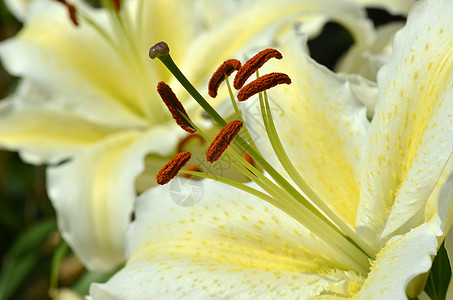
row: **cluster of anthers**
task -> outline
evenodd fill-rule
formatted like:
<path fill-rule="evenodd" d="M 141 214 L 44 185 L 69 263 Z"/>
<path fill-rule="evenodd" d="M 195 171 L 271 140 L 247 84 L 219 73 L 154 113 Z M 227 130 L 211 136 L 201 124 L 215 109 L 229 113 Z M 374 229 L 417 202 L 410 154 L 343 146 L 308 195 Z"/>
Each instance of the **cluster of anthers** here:
<path fill-rule="evenodd" d="M 237 59 L 231 59 L 224 62 L 213 75 L 208 86 L 208 92 L 211 97 L 216 97 L 219 86 L 225 79 L 237 119 L 227 123 L 193 86 L 182 73 L 171 58 L 168 45 L 162 41 L 151 47 L 149 54 L 152 59 L 159 58 L 216 124 L 222 128 L 214 139 L 210 139 L 189 117 L 183 106 L 167 84 L 160 82 L 157 88 L 158 92 L 179 126 L 190 134 L 196 132 L 211 143 L 206 152 L 206 160 L 211 163 L 216 161 L 223 155 L 242 173 L 261 189 L 254 188 L 253 185 L 241 183 L 235 180 L 191 169 L 183 169 L 191 158 L 191 152 L 182 152 L 178 154 L 160 170 L 156 178 L 159 184 L 165 184 L 171 181 L 178 173 L 212 179 L 237 188 L 258 197 L 285 212 L 336 250 L 345 267 L 366 274 L 370 266 L 370 260 L 374 259 L 376 251 L 348 224 L 327 204 L 314 192 L 298 171 L 288 156 L 281 142 L 275 126 L 266 90 L 278 85 L 291 83 L 289 76 L 283 73 L 271 73 L 259 77 L 258 70 L 271 58 L 281 59 L 283 54 L 273 49 L 262 50 L 243 65 Z M 256 94 L 259 95 L 261 115 L 268 139 L 280 163 L 297 187 L 285 179 L 259 152 L 246 128 L 237 102 L 244 101 Z M 236 101 L 228 77 L 236 70 L 233 86 L 238 92 Z M 250 157 L 247 159 L 229 146 L 232 143 Z M 246 82 L 255 72 L 258 78 L 243 86 Z M 241 129 L 243 134 L 238 134 Z"/>
<path fill-rule="evenodd" d="M 240 61 L 236 59 L 230 59 L 226 61 L 218 68 L 209 81 L 208 90 L 209 95 L 214 98 L 217 96 L 218 88 L 223 81 L 235 71 L 237 71 L 233 85 L 236 90 L 240 90 L 237 96 L 238 101 L 244 101 L 256 94 L 264 91 L 279 84 L 290 84 L 291 80 L 288 75 L 281 73 L 270 73 L 256 79 L 250 83 L 244 86 L 245 82 L 267 61 L 272 58 L 282 59 L 281 53 L 274 49 L 266 49 L 257 54 L 249 60 L 242 67 Z M 211 163 L 219 160 L 222 155 L 243 127 L 243 122 L 238 109 L 237 112 L 239 119 L 232 121 L 225 125 L 213 140 L 206 152 L 206 160 Z M 160 96 L 171 113 L 176 122 L 182 129 L 191 134 L 196 132 L 195 127 L 181 103 L 168 85 L 163 82 L 159 82 L 157 89 Z M 178 154 L 169 162 L 165 165 L 157 175 L 157 183 L 162 185 L 171 181 L 187 163 L 191 157 L 191 152 L 183 152 Z M 154 59 L 156 48 L 161 48 L 169 49 L 165 43 L 160 43 L 150 50 L 150 57 Z M 249 164 L 251 160 L 247 159 Z"/>

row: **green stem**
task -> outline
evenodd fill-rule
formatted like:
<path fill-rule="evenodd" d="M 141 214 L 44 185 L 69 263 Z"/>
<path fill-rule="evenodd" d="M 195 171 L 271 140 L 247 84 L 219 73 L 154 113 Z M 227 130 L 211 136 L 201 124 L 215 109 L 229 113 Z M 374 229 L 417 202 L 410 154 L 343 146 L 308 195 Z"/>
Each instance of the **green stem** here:
<path fill-rule="evenodd" d="M 58 280 L 59 270 L 61 263 L 69 248 L 66 242 L 62 240 L 62 241 L 54 253 L 53 257 L 52 258 L 51 268 L 50 281 L 50 288 L 55 290 L 58 286 Z"/>
<path fill-rule="evenodd" d="M 199 104 L 208 114 L 214 121 L 222 127 L 224 127 L 227 123 L 207 101 L 203 97 L 198 91 L 188 80 L 176 65 L 169 54 L 167 55 L 158 57 L 183 86 L 189 93 Z"/>
<path fill-rule="evenodd" d="M 240 110 L 234 96 L 228 77 L 226 73 L 224 74 L 225 78 L 225 81 L 227 85 L 228 90 L 231 101 L 234 108 L 235 113 L 241 122 L 242 120 L 243 122 L 243 118 Z M 247 140 L 249 144 L 253 146 L 256 151 L 258 151 L 249 132 L 249 131 L 245 125 L 243 129 Z"/>
<path fill-rule="evenodd" d="M 272 113 L 266 91 L 259 94 L 260 105 L 261 113 L 264 125 L 273 149 L 284 169 L 296 184 L 319 209 L 332 220 L 334 224 L 338 227 L 362 249 L 370 258 L 374 258 L 376 251 L 357 234 L 328 204 L 323 201 L 319 197 L 301 176 L 299 172 L 295 167 L 286 152 L 280 139 L 273 120 Z M 311 210 L 309 206 L 313 205 L 304 197 L 297 199 L 305 206 Z"/>

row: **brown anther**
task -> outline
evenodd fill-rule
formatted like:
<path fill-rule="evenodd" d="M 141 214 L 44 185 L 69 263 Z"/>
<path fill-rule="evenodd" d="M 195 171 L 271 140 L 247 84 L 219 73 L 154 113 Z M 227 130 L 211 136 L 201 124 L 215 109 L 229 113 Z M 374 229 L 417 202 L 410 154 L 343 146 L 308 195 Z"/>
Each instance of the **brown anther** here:
<path fill-rule="evenodd" d="M 252 157 L 246 152 L 244 152 L 243 155 L 243 157 L 250 165 L 255 166 L 255 163 Z M 253 173 L 250 169 L 246 167 L 247 170 L 253 174 Z M 250 179 L 247 175 L 246 177 L 250 180 Z"/>
<path fill-rule="evenodd" d="M 77 12 L 76 7 L 72 4 L 69 3 L 65 0 L 55 0 L 55 1 L 63 4 L 66 8 L 68 12 L 69 17 L 71 21 L 75 26 L 79 26 L 79 23 L 77 17 Z"/>
<path fill-rule="evenodd" d="M 189 133 L 194 133 L 195 130 L 190 124 L 184 117 L 184 116 L 189 120 L 187 113 L 181 103 L 176 96 L 169 86 L 163 82 L 159 82 L 157 88 L 158 93 L 171 113 L 177 124 L 184 130 Z"/>
<path fill-rule="evenodd" d="M 220 159 L 220 158 L 223 153 L 228 147 L 232 141 L 236 136 L 239 132 L 243 125 L 243 122 L 239 120 L 235 120 L 228 123 L 216 136 L 206 152 L 206 157 L 208 161 L 212 163 Z"/>
<path fill-rule="evenodd" d="M 185 137 L 178 143 L 177 148 L 177 152 L 183 152 L 184 150 L 184 146 L 191 140 L 195 138 L 199 139 L 200 140 L 200 144 L 203 145 L 205 141 L 205 139 L 200 135 L 196 133 L 188 135 Z"/>
<path fill-rule="evenodd" d="M 119 0 L 112 0 L 112 4 L 114 9 L 115 9 L 115 11 L 119 12 L 121 7 L 121 1 Z"/>
<path fill-rule="evenodd" d="M 189 166 L 184 170 L 190 171 L 201 172 L 202 172 L 201 168 L 197 165 L 191 165 Z M 193 176 L 190 174 L 182 174 L 183 177 L 187 178 L 191 178 Z"/>
<path fill-rule="evenodd" d="M 282 84 L 290 84 L 291 80 L 288 75 L 283 73 L 279 73 L 273 72 L 274 73 L 267 74 L 262 76 L 243 87 L 239 92 L 237 96 L 238 101 L 244 101 L 254 95 L 258 93 L 269 89 L 277 85 Z"/>
<path fill-rule="evenodd" d="M 159 172 L 156 177 L 156 180 L 158 184 L 163 185 L 167 183 L 172 180 L 191 158 L 191 153 L 189 152 L 183 152 L 178 154 L 163 167 Z"/>
<path fill-rule="evenodd" d="M 240 69 L 235 76 L 233 85 L 236 90 L 241 89 L 249 77 L 253 74 L 270 59 L 273 58 L 282 59 L 282 54 L 278 51 L 274 49 L 265 49 L 260 52 L 247 61 Z"/>
<path fill-rule="evenodd" d="M 79 26 L 78 20 L 77 17 L 76 7 L 75 6 L 71 4 L 67 4 L 66 6 L 68 10 L 69 16 L 72 22 L 75 26 Z"/>
<path fill-rule="evenodd" d="M 254 166 L 255 165 L 254 162 L 253 158 L 246 152 L 243 153 L 243 157 L 250 165 Z"/>
<path fill-rule="evenodd" d="M 229 76 L 235 71 L 239 70 L 241 67 L 241 63 L 239 60 L 235 59 L 229 59 L 224 62 L 215 72 L 212 76 L 209 82 L 208 87 L 208 94 L 213 98 L 217 97 L 218 88 L 225 78 L 225 73 L 228 77 Z"/>

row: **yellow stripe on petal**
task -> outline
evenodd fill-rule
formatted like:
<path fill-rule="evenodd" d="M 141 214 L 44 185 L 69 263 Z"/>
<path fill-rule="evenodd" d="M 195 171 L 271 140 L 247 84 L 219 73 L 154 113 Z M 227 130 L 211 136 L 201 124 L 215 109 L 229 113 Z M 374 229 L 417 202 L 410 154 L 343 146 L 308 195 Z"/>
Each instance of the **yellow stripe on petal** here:
<path fill-rule="evenodd" d="M 6 107 L 11 105 L 5 105 L 1 111 L 9 111 L 5 116 L 0 119 L 0 144 L 10 149 L 18 150 L 29 162 L 38 163 L 60 160 L 73 154 L 81 150 L 81 148 L 97 141 L 114 132 L 112 128 L 100 126 L 79 118 L 75 115 L 42 107 L 36 107 L 18 108 Z"/>
<path fill-rule="evenodd" d="M 176 299 L 183 298 L 256 298 L 271 299 L 281 297 L 304 299 L 310 299 L 321 294 L 349 296 L 356 285 L 361 286 L 363 280 L 361 276 L 353 272 L 341 269 L 335 259 L 335 254 L 324 244 L 286 214 L 258 199 L 250 195 L 220 183 L 207 180 L 192 182 L 183 178 L 175 183 L 150 190 L 139 199 L 136 209 L 136 222 L 132 224 L 128 233 L 128 249 L 129 259 L 124 269 L 105 285 L 92 286 L 91 295 L 95 298 L 107 293 L 116 298 L 126 297 L 132 289 L 137 299 L 146 298 Z M 198 205 L 191 207 L 181 207 L 174 203 L 175 195 L 191 196 L 194 187 L 203 192 Z"/>
<path fill-rule="evenodd" d="M 175 147 L 180 137 L 178 126 L 163 126 L 154 128 L 144 133 L 125 131 L 111 135 L 90 147 L 86 147 L 84 151 L 67 163 L 47 169 L 47 179 L 48 192 L 57 213 L 60 231 L 65 239 L 87 268 L 91 270 L 103 271 L 110 270 L 120 263 L 124 261 L 124 234 L 131 219 L 131 215 L 136 197 L 136 191 L 134 185 L 135 179 L 144 168 L 146 154 L 167 154 Z"/>
<path fill-rule="evenodd" d="M 451 73 L 453 65 L 453 46 L 451 42 L 453 36 L 452 21 L 450 16 L 453 12 L 453 3 L 446 1 L 426 1 L 418 3 L 410 13 L 407 26 L 395 36 L 393 59 L 379 72 L 378 83 L 380 90 L 375 116 L 372 123 L 367 151 L 369 158 L 365 163 L 363 177 L 362 201 L 359 209 L 358 226 L 365 230 L 371 240 L 377 236 L 384 240 L 391 234 L 401 234 L 424 221 L 423 210 L 453 149 L 453 116 L 451 112 L 453 107 L 453 78 Z"/>
<path fill-rule="evenodd" d="M 360 291 L 353 299 L 404 299 L 417 297 L 423 289 L 424 282 L 412 289 L 407 289 L 410 281 L 419 275 L 429 271 L 432 263 L 431 256 L 436 254 L 438 244 L 434 233 L 429 224 L 424 224 L 401 236 L 397 236 L 390 240 L 386 245 L 378 254 L 369 274 Z"/>

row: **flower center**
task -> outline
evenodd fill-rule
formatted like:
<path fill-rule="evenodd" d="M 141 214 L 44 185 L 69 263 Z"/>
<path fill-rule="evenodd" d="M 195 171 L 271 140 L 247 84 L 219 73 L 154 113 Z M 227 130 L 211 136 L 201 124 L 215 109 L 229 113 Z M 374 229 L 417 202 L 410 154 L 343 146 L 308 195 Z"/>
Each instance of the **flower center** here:
<path fill-rule="evenodd" d="M 241 67 L 235 60 L 230 60 L 221 65 L 211 79 L 209 86 L 209 95 L 215 95 L 222 79 L 222 73 L 227 84 L 237 120 L 228 123 L 219 115 L 190 83 L 176 66 L 171 57 L 167 46 L 166 51 L 157 51 L 154 46 L 150 50 L 150 57 L 160 59 L 206 112 L 216 124 L 223 128 L 213 141 L 198 126 L 191 121 L 183 109 L 174 104 L 167 105 L 170 111 L 178 111 L 176 119 L 183 118 L 194 129 L 208 141 L 212 141 L 206 154 L 207 161 L 212 162 L 224 155 L 231 163 L 254 183 L 260 189 L 236 181 L 211 174 L 187 170 L 183 170 L 183 166 L 175 163 L 171 173 L 175 177 L 178 172 L 219 181 L 252 194 L 284 211 L 320 238 L 336 251 L 344 264 L 343 268 L 352 269 L 365 274 L 369 271 L 370 259 L 374 258 L 375 252 L 353 229 L 324 202 L 316 194 L 301 176 L 289 158 L 281 142 L 274 123 L 266 90 L 280 84 L 290 84 L 291 80 L 288 75 L 281 73 L 271 73 L 260 77 L 257 70 L 270 58 L 283 58 L 277 50 L 271 49 L 264 50 L 252 58 Z M 243 101 L 258 93 L 259 95 L 261 114 L 268 138 L 279 161 L 296 185 L 296 187 L 289 182 L 260 154 L 247 130 L 247 126 L 242 127 L 244 121 L 228 80 L 228 76 L 238 69 L 234 82 L 239 92 L 237 97 L 239 101 Z M 235 150 L 229 147 L 230 143 L 234 144 L 238 149 L 247 154 L 247 160 Z M 257 73 L 257 79 L 244 86 L 245 83 L 253 73 Z M 158 175 L 158 179 L 163 173 L 169 173 L 166 165 Z"/>
<path fill-rule="evenodd" d="M 138 1 L 138 7 L 127 6 L 120 0 L 101 0 L 102 10 L 95 10 L 85 5 L 80 4 L 76 6 L 64 0 L 54 0 L 64 5 L 68 11 L 71 22 L 76 26 L 76 30 L 86 29 L 85 25 L 89 27 L 99 36 L 99 42 L 107 44 L 116 58 L 114 63 L 120 67 L 123 89 L 121 95 L 116 95 L 114 100 L 119 102 L 123 107 L 142 119 L 146 127 L 167 122 L 171 119 L 164 113 L 165 109 L 161 101 L 157 101 L 154 86 L 149 82 L 156 82 L 159 76 L 157 68 L 147 65 L 148 62 L 143 54 L 147 52 L 147 47 L 143 40 L 143 32 L 142 11 L 144 0 Z"/>

